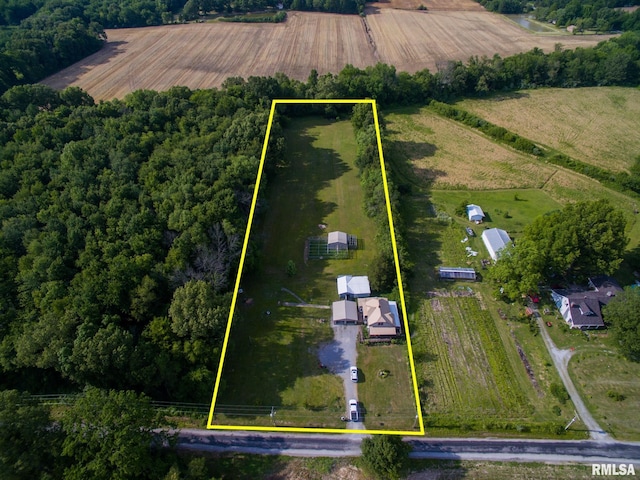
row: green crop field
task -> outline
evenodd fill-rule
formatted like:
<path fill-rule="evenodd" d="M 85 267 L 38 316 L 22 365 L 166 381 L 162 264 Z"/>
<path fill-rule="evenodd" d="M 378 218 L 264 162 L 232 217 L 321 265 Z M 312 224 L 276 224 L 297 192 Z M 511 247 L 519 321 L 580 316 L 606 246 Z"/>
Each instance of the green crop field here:
<path fill-rule="evenodd" d="M 558 150 L 576 159 L 615 171 L 628 170 L 640 153 L 640 89 L 613 87 L 593 87 L 595 88 L 527 90 L 506 95 L 498 95 L 485 99 L 464 100 L 457 105 L 493 123 L 504 127 L 539 144 Z"/>

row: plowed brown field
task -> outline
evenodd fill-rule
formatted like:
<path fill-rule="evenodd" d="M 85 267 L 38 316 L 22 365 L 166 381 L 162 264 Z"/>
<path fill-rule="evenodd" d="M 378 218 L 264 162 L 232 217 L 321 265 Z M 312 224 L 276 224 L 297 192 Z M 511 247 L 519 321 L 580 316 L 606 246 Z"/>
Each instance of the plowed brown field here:
<path fill-rule="evenodd" d="M 508 55 L 529 50 L 537 46 L 548 52 L 559 42 L 568 48 L 592 45 L 606 38 L 602 36 L 541 36 L 526 32 L 501 16 L 483 11 L 433 11 L 425 12 L 369 7 L 367 18 L 351 15 L 291 12 L 286 22 L 279 24 L 206 23 L 130 29 L 107 30 L 108 43 L 102 50 L 47 79 L 43 83 L 60 89 L 73 85 L 83 88 L 97 100 L 119 98 L 136 89 L 164 90 L 176 85 L 184 85 L 192 89 L 218 87 L 228 77 L 270 76 L 280 71 L 295 79 L 306 80 L 312 68 L 320 73 L 339 72 L 347 63 L 362 68 L 380 62 L 395 65 L 399 71 L 413 72 L 426 68 L 435 70 L 437 62 L 444 60 L 466 60 L 473 55 Z"/>
<path fill-rule="evenodd" d="M 424 5 L 429 11 L 484 11 L 484 8 L 478 3 L 473 0 L 382 0 L 368 4 L 369 6 L 380 8 L 387 8 L 408 9 L 413 10 L 417 9 L 420 5 Z"/>

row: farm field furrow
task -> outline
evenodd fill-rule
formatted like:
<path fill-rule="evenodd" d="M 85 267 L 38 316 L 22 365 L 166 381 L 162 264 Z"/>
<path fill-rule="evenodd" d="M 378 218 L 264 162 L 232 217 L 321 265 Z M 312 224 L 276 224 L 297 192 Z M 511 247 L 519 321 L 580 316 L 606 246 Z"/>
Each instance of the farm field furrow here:
<path fill-rule="evenodd" d="M 438 62 L 453 60 L 465 61 L 473 55 L 510 55 L 537 47 L 550 52 L 560 40 L 564 47 L 593 46 L 609 36 L 542 36 L 525 32 L 500 15 L 475 11 L 447 11 L 425 12 L 369 8 L 365 20 L 359 16 L 290 11 L 286 22 L 278 24 L 205 23 L 108 30 L 108 41 L 103 49 L 42 82 L 58 90 L 72 85 L 81 87 L 97 100 L 120 98 L 137 89 L 167 90 L 173 86 L 182 85 L 194 89 L 220 87 L 228 77 L 272 76 L 280 71 L 297 80 L 306 80 L 313 68 L 321 74 L 330 72 L 337 73 L 348 64 L 361 68 L 374 65 L 379 61 L 396 66 L 398 71 L 414 72 L 427 68 L 435 72 Z M 372 44 L 366 31 L 364 21 L 369 25 Z"/>
<path fill-rule="evenodd" d="M 473 0 L 381 0 L 367 5 L 377 8 L 390 8 L 397 9 L 416 10 L 421 4 L 430 11 L 485 11 L 484 7 Z"/>

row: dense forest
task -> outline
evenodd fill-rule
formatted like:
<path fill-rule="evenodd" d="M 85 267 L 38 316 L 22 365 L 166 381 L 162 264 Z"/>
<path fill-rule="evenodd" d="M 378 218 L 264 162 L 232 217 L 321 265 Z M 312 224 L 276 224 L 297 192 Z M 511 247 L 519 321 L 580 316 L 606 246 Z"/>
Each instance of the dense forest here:
<path fill-rule="evenodd" d="M 14 385 L 34 391 L 58 390 L 74 384 L 116 388 L 134 388 L 160 398 L 206 399 L 210 394 L 220 341 L 230 303 L 229 282 L 239 251 L 239 239 L 244 231 L 268 112 L 258 98 L 235 97 L 234 90 L 194 92 L 178 87 L 164 93 L 138 91 L 121 100 L 96 105 L 89 96 L 74 87 L 58 93 L 44 86 L 17 86 L 5 93 L 0 100 L 2 149 L 0 179 L 0 258 L 3 274 L 0 290 L 0 362 L 3 372 L 2 386 Z M 276 127 L 270 152 L 273 164 L 282 152 L 282 142 Z"/>
<path fill-rule="evenodd" d="M 533 2 L 526 0 L 477 0 L 488 10 L 506 14 L 529 13 L 538 20 L 548 22 L 564 27 L 571 25 L 576 27 L 575 32 L 582 32 L 586 30 L 598 32 L 625 31 L 640 31 L 640 9 L 630 13 L 621 8 L 640 4 L 640 0 L 595 0 L 588 2 L 577 0 L 537 0 Z"/>

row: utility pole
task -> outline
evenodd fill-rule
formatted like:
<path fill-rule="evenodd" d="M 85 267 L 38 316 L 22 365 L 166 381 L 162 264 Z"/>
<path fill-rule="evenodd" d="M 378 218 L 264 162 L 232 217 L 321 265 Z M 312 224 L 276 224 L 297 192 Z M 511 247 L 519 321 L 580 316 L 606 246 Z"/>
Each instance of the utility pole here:
<path fill-rule="evenodd" d="M 576 411 L 574 409 L 574 416 L 568 424 L 566 425 L 565 430 L 566 431 L 579 417 Z"/>

